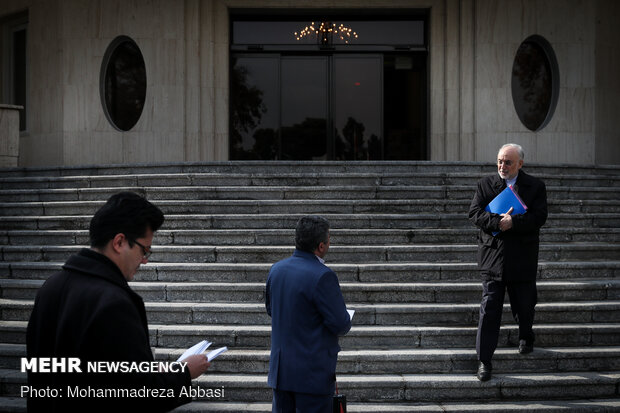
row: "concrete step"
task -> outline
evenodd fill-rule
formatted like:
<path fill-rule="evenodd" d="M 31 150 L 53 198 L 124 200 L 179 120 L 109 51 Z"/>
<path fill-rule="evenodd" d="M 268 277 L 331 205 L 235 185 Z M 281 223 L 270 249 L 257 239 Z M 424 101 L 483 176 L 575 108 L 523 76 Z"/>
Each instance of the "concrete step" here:
<path fill-rule="evenodd" d="M 338 375 L 338 384 L 340 392 L 346 395 L 348 402 L 379 402 L 383 403 L 467 401 L 472 402 L 483 399 L 493 401 L 516 400 L 560 400 L 569 398 L 615 398 L 619 397 L 620 372 L 603 372 L 555 373 L 497 373 L 490 381 L 483 383 L 479 382 L 473 373 L 465 374 L 409 374 L 387 375 Z M 204 391 L 208 389 L 222 389 L 223 397 L 217 401 L 250 402 L 267 402 L 271 400 L 272 392 L 267 385 L 267 375 L 231 375 L 206 373 L 193 382 Z M 17 396 L 26 379 L 25 373 L 19 373 L 12 370 L 1 370 L 0 375 L 5 391 L 4 396 Z M 206 396 L 198 400 L 209 400 Z"/>
<path fill-rule="evenodd" d="M 0 192 L 0 202 L 36 202 L 103 201 L 118 191 L 131 191 L 139 193 L 154 201 L 175 200 L 179 201 L 202 200 L 371 200 L 403 200 L 412 199 L 463 200 L 471 201 L 475 191 L 475 182 L 468 186 L 458 185 L 332 185 L 298 186 L 174 186 L 167 185 L 162 187 L 127 186 L 102 188 L 30 189 L 5 189 Z M 575 187 L 547 186 L 548 200 L 578 201 L 583 200 L 617 200 L 620 192 L 620 187 Z"/>
<path fill-rule="evenodd" d="M 616 399 L 588 399 L 584 400 L 556 400 L 516 401 L 478 402 L 428 402 L 424 403 L 418 402 L 404 403 L 347 403 L 347 413 L 442 413 L 447 412 L 470 413 L 491 412 L 514 413 L 534 412 L 555 413 L 600 413 L 620 410 L 620 401 Z M 190 404 L 182 406 L 174 410 L 175 413 L 194 412 L 226 413 L 235 412 L 260 412 L 264 413 L 271 412 L 271 402 L 255 403 L 216 402 L 211 401 L 194 401 Z"/>
<path fill-rule="evenodd" d="M 416 402 L 406 403 L 347 403 L 347 412 L 352 413 L 436 413 L 451 412 L 468 413 L 491 412 L 516 413 L 529 413 L 534 411 L 548 413 L 602 413 L 620 410 L 620 402 L 616 399 L 587 399 L 583 400 L 543 400 L 527 401 L 487 402 L 483 405 L 479 402 L 425 403 Z M 197 412 L 221 413 L 240 412 L 269 413 L 272 409 L 271 402 L 216 402 L 209 400 L 207 401 L 193 401 L 172 411 L 176 413 Z M 15 397 L 0 397 L 0 412 L 26 413 L 26 399 Z"/>
<path fill-rule="evenodd" d="M 343 350 L 417 348 L 436 349 L 459 348 L 475 348 L 477 326 L 472 323 L 468 326 L 389 326 L 385 325 L 373 326 L 355 324 L 347 335 L 340 338 L 340 344 Z M 271 325 L 252 325 L 200 323 L 180 325 L 164 324 L 153 321 L 149 318 L 151 346 L 169 348 L 187 348 L 199 341 L 208 339 L 217 345 L 232 348 L 270 348 Z M 620 333 L 620 323 L 598 323 L 586 322 L 543 324 L 537 319 L 534 325 L 537 347 L 561 347 L 617 346 Z M 19 321 L 13 321 L 3 318 L 0 322 L 1 343 L 24 344 L 27 322 L 26 317 Z M 514 349 L 518 344 L 518 327 L 505 315 L 498 343 L 499 348 L 509 347 Z"/>
<path fill-rule="evenodd" d="M 463 282 L 387 283 L 340 282 L 346 302 L 383 303 L 479 303 L 481 295 L 481 282 Z M 160 302 L 265 302 L 265 282 L 250 283 L 236 282 L 155 282 L 139 281 L 130 283 L 132 289 L 142 296 L 145 301 Z M 568 301 L 591 301 L 620 300 L 620 280 L 603 280 L 581 281 L 542 281 L 537 284 L 538 298 L 540 302 Z M 33 299 L 44 280 L 0 279 L 0 298 L 9 299 Z"/>
<path fill-rule="evenodd" d="M 477 245 L 420 245 L 384 246 L 380 245 L 358 246 L 332 246 L 327 257 L 328 266 L 332 263 L 378 263 L 401 262 L 476 262 Z M 289 256 L 294 252 L 294 246 L 178 246 L 162 245 L 153 248 L 153 254 L 148 261 L 154 263 L 273 263 Z M 539 249 L 539 260 L 551 261 L 600 260 L 605 259 L 614 260 L 620 257 L 620 243 L 613 244 L 605 243 L 564 243 L 560 244 L 542 244 Z M 33 246 L 6 246 L 0 246 L 2 261 L 14 262 L 27 261 L 33 262 L 64 261 L 71 255 L 76 253 L 84 246 L 49 246 L 45 245 Z"/>
<path fill-rule="evenodd" d="M 348 302 L 347 307 L 357 310 L 353 324 L 357 326 L 430 326 L 477 326 L 479 303 L 385 303 L 373 304 Z M 259 302 L 217 302 L 207 303 L 185 302 L 145 302 L 149 322 L 154 323 L 181 324 L 227 324 L 250 325 L 270 325 L 270 319 L 265 310 L 264 304 Z M 620 301 L 614 300 L 586 301 L 539 303 L 536 307 L 536 323 L 611 323 L 620 322 Z M 23 321 L 28 319 L 32 310 L 33 300 L 0 299 L 1 319 Z M 511 322 L 511 318 L 509 304 L 504 304 L 504 322 Z"/>
<path fill-rule="evenodd" d="M 496 374 L 493 379 L 485 383 L 480 383 L 473 374 L 368 375 L 362 376 L 339 375 L 338 379 L 339 391 L 346 395 L 348 401 L 379 402 L 430 401 L 439 402 L 449 401 L 500 400 L 513 399 L 528 400 L 565 398 L 569 396 L 575 398 L 618 398 L 618 384 L 620 380 L 620 373 L 615 372 L 605 373 L 593 372 L 574 374 L 569 373 L 547 374 Z M 196 380 L 199 387 L 206 388 L 225 388 L 228 400 L 253 402 L 271 400 L 271 389 L 267 388 L 265 376 L 205 374 Z"/>
<path fill-rule="evenodd" d="M 434 172 L 439 173 L 477 173 L 490 174 L 496 170 L 496 165 L 492 162 L 448 161 L 219 161 L 215 162 L 182 162 L 117 165 L 93 165 L 54 167 L 11 168 L 0 169 L 0 177 L 54 176 L 74 176 L 148 174 L 191 173 L 262 174 L 267 170 L 273 174 L 296 173 L 306 175 L 314 173 L 373 173 L 382 174 L 387 172 L 400 173 Z M 620 168 L 616 165 L 584 165 L 540 164 L 527 162 L 527 172 L 537 175 L 549 175 L 554 176 L 566 174 L 583 175 L 599 175 L 612 176 L 620 174 Z"/>
<path fill-rule="evenodd" d="M 462 228 L 470 230 L 473 226 L 465 214 L 451 214 L 436 213 L 432 214 L 321 214 L 328 218 L 333 229 L 453 229 Z M 192 215 L 167 215 L 164 227 L 170 230 L 205 229 L 292 229 L 304 214 L 196 214 Z M 90 215 L 77 215 L 74 216 L 0 216 L 0 227 L 4 230 L 87 230 L 91 217 Z M 595 214 L 553 214 L 547 219 L 546 228 L 620 228 L 620 214 L 599 213 Z"/>
<path fill-rule="evenodd" d="M 408 349 L 374 350 L 373 349 L 343 350 L 338 354 L 337 374 L 392 374 L 467 373 L 477 370 L 477 358 L 475 349 L 419 349 Z M 573 372 L 599 370 L 616 371 L 620 370 L 620 347 L 613 346 L 589 347 L 535 348 L 534 352 L 524 356 L 519 354 L 515 348 L 500 348 L 495 354 L 493 360 L 494 371 L 515 373 L 536 372 Z M 233 374 L 240 372 L 247 374 L 268 374 L 270 349 L 231 349 L 216 359 L 208 373 Z M 20 370 L 20 358 L 26 357 L 26 346 L 22 344 L 0 344 L 0 368 Z M 170 348 L 153 348 L 155 360 L 176 361 L 182 354 L 184 349 Z"/>
<path fill-rule="evenodd" d="M 277 173 L 230 173 L 214 172 L 192 173 L 140 173 L 105 175 L 48 176 L 6 177 L 0 175 L 0 189 L 48 189 L 71 188 L 93 188 L 126 186 L 147 187 L 184 186 L 188 185 L 199 186 L 221 185 L 226 186 L 264 186 L 301 185 L 306 186 L 331 185 L 471 185 L 483 176 L 491 174 L 493 171 L 442 172 L 423 171 L 411 172 L 398 172 L 387 170 L 379 172 L 351 172 L 341 173 L 331 172 L 297 173 L 293 172 Z M 620 186 L 620 175 L 598 174 L 572 174 L 563 170 L 563 174 L 536 174 L 549 186 L 586 187 L 609 186 Z"/>
<path fill-rule="evenodd" d="M 165 215 L 176 214 L 286 214 L 291 213 L 302 214 L 308 211 L 323 214 L 363 214 L 370 213 L 397 214 L 406 213 L 410 214 L 421 213 L 460 213 L 466 216 L 470 205 L 471 199 L 455 200 L 434 199 L 416 200 L 373 200 L 225 200 L 157 201 L 157 205 L 161 208 Z M 0 202 L 0 216 L 15 216 L 17 211 L 20 216 L 43 216 L 92 215 L 105 203 L 101 201 Z M 564 213 L 620 213 L 620 200 L 567 200 L 549 200 L 549 214 Z"/>
<path fill-rule="evenodd" d="M 477 242 L 477 229 L 473 226 L 469 228 L 445 229 L 334 229 L 330 230 L 331 244 L 335 246 L 356 245 L 365 245 L 370 240 L 379 245 L 438 244 L 469 244 Z M 186 229 L 172 230 L 162 229 L 156 233 L 154 245 L 257 245 L 294 245 L 294 229 Z M 22 230 L 0 231 L 0 245 L 89 245 L 88 230 L 81 230 Z M 561 228 L 542 228 L 541 233 L 541 243 L 574 242 L 600 242 L 615 243 L 620 242 L 620 228 Z"/>
<path fill-rule="evenodd" d="M 476 371 L 478 362 L 475 349 L 409 349 L 387 350 L 364 350 L 341 351 L 338 356 L 337 373 L 355 375 L 382 374 L 443 374 L 447 373 L 464 374 Z M 592 348 L 537 348 L 527 356 L 520 355 L 515 348 L 501 348 L 495 354 L 493 360 L 494 372 L 526 373 L 530 372 L 545 373 L 577 372 L 598 370 L 603 371 L 620 371 L 620 349 L 616 347 L 596 347 Z M 209 369 L 209 373 L 230 374 L 241 372 L 245 374 L 268 374 L 270 350 L 236 350 L 232 349 L 218 358 Z M 175 361 L 182 353 L 183 349 L 167 349 L 155 348 L 156 359 Z M 11 368 L 19 368 L 19 359 L 14 357 Z"/>
<path fill-rule="evenodd" d="M 348 306 L 356 311 L 354 324 L 385 326 L 410 325 L 464 326 L 477 325 L 479 307 L 479 303 L 459 304 L 365 304 L 349 302 Z M 146 303 L 150 322 L 163 323 L 247 324 L 254 325 L 269 324 L 270 320 L 265 311 L 263 304 L 234 303 L 187 304 L 181 303 Z M 544 303 L 537 305 L 536 322 L 543 323 L 571 322 L 575 323 L 592 322 L 597 323 L 620 322 L 620 302 L 607 300 L 595 302 L 576 302 Z M 506 323 L 510 320 L 509 306 L 505 305 L 504 312 Z"/>
<path fill-rule="evenodd" d="M 475 263 L 441 263 L 434 263 L 329 264 L 338 275 L 340 282 L 389 282 L 460 281 L 480 280 L 480 276 Z M 272 263 L 150 263 L 141 266 L 135 281 L 198 282 L 265 282 Z M 601 261 L 539 261 L 537 279 L 542 280 L 580 280 L 620 278 L 620 261 L 605 260 Z M 60 269 L 64 261 L 56 262 L 0 262 L 0 278 L 9 279 L 44 279 Z"/>

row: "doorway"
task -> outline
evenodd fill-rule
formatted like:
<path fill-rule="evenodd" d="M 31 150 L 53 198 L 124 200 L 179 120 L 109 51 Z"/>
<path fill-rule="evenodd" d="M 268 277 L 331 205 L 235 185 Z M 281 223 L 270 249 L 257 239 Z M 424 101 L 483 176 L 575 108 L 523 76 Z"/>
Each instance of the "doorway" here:
<path fill-rule="evenodd" d="M 297 160 L 398 160 L 427 159 L 427 84 L 426 80 L 427 52 L 419 47 L 385 45 L 389 36 L 376 40 L 382 44 L 349 44 L 323 38 L 314 43 L 301 44 L 288 40 L 289 44 L 282 40 L 299 23 L 288 21 L 266 23 L 240 20 L 232 23 L 230 106 L 230 159 Z M 364 35 L 369 36 L 373 29 L 389 27 L 389 22 L 365 22 L 347 23 L 362 28 Z M 402 27 L 408 28 L 407 22 L 400 22 Z"/>

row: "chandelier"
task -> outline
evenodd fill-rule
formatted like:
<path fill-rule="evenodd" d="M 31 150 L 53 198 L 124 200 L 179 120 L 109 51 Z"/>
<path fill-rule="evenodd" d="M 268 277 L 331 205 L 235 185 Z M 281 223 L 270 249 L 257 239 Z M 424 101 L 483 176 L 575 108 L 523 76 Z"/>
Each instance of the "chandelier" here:
<path fill-rule="evenodd" d="M 327 44 L 331 44 L 334 35 L 346 44 L 348 44 L 351 40 L 359 38 L 358 37 L 357 33 L 343 24 L 337 25 L 337 23 L 327 22 L 311 22 L 309 26 L 307 26 L 299 32 L 294 32 L 294 35 L 297 41 L 298 41 L 304 38 L 311 38 L 311 36 L 316 36 L 317 43 L 325 45 Z"/>

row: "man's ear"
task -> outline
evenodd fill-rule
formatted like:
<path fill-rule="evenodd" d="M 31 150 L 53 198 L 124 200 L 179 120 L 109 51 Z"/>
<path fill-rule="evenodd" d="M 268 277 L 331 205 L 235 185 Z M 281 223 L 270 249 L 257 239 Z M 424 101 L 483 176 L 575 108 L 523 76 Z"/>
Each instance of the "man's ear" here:
<path fill-rule="evenodd" d="M 116 236 L 112 239 L 111 244 L 112 250 L 117 253 L 121 253 L 123 243 L 126 239 L 125 235 L 121 233 L 119 233 L 115 235 Z"/>

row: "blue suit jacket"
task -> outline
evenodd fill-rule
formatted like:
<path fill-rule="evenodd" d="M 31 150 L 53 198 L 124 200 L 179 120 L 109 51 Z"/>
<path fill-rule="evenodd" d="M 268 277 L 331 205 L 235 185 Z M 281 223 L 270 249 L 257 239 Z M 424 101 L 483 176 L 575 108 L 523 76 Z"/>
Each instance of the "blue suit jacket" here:
<path fill-rule="evenodd" d="M 351 321 L 347 312 L 336 274 L 318 260 L 314 254 L 296 250 L 292 256 L 273 265 L 268 276 L 266 291 L 266 309 L 272 319 L 271 350 L 268 383 L 273 389 L 313 394 L 329 395 L 334 393 L 334 386 L 337 357 L 339 351 L 338 336 L 346 334 L 351 329 Z"/>

